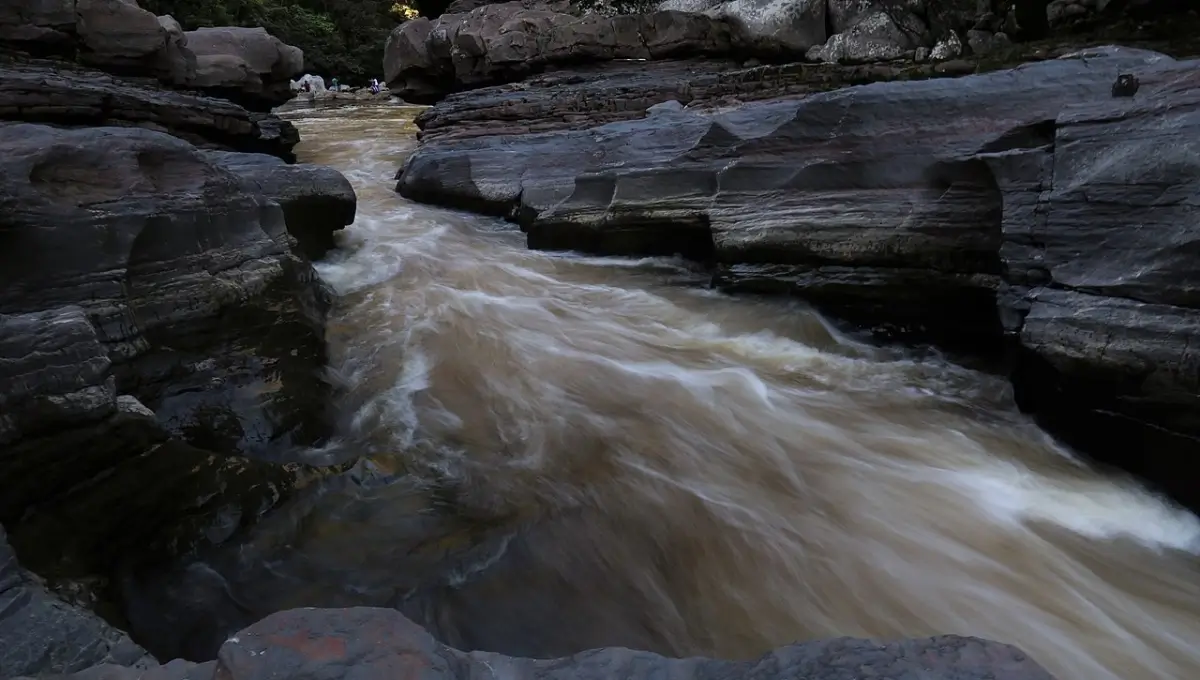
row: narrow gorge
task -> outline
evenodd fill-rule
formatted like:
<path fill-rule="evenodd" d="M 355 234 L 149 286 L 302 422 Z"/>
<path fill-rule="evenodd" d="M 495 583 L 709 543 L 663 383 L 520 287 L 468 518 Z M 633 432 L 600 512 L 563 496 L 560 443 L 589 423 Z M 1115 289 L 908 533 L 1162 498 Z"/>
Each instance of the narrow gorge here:
<path fill-rule="evenodd" d="M 370 678 L 604 680 L 658 676 L 778 680 L 1186 680 L 1200 675 L 1200 496 L 1187 463 L 1199 452 L 1196 270 L 1200 207 L 1200 74 L 1193 8 L 1162 1 L 1040 3 L 1048 25 L 1031 28 L 1025 4 L 824 0 L 663 3 L 657 6 L 456 0 L 441 16 L 406 20 L 392 32 L 381 67 L 393 99 L 364 91 L 294 95 L 305 56 L 258 27 L 186 27 L 126 0 L 19 0 L 0 13 L 0 489 L 0 676 L 119 680 Z"/>

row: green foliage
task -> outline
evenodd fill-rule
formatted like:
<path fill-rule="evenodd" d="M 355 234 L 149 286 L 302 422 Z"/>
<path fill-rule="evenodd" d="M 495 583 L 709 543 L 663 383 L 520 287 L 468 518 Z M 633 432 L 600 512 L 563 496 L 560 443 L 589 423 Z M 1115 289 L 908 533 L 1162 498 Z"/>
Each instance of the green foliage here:
<path fill-rule="evenodd" d="M 403 10 L 408 4 L 391 0 L 140 0 L 141 6 L 159 15 L 170 14 L 187 30 L 203 27 L 222 26 L 262 27 L 285 42 L 301 48 L 305 54 L 306 71 L 326 78 L 337 77 L 345 84 L 363 84 L 373 77 L 381 77 L 384 44 L 391 30 L 414 13 Z"/>

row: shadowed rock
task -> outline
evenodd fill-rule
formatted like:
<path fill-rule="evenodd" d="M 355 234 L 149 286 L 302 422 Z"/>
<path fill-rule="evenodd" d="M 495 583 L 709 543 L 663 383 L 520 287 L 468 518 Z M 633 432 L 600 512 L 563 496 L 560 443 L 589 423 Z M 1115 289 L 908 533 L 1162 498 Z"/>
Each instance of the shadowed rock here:
<path fill-rule="evenodd" d="M 19 566 L 6 540 L 4 529 L 0 526 L 0 641 L 0 676 L 8 678 L 30 674 L 73 673 L 97 664 L 111 664 L 141 670 L 154 666 L 156 661 L 120 631 L 115 629 L 94 614 L 67 604 L 53 597 Z"/>
<path fill-rule="evenodd" d="M 217 662 L 197 665 L 178 663 L 145 672 L 109 666 L 95 668 L 70 676 L 74 680 L 134 680 L 141 677 L 199 680 L 222 679 L 233 680 L 325 678 L 420 678 L 424 680 L 455 680 L 500 676 L 517 680 L 605 680 L 654 677 L 738 680 L 842 680 L 876 678 L 894 680 L 1052 680 L 1051 676 L 1014 647 L 973 638 L 946 636 L 883 643 L 869 640 L 844 638 L 788 645 L 751 661 L 724 661 L 700 658 L 670 659 L 648 652 L 611 648 L 584 652 L 568 658 L 549 660 L 522 659 L 481 652 L 465 653 L 439 644 L 426 632 L 394 610 L 367 608 L 345 609 L 299 609 L 274 614 L 231 637 L 221 649 Z"/>

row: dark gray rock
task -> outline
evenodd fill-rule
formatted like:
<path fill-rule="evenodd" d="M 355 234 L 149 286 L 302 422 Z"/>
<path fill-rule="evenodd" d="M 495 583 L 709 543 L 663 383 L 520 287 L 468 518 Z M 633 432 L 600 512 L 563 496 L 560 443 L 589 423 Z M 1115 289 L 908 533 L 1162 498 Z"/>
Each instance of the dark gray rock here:
<path fill-rule="evenodd" d="M 298 240 L 298 253 L 315 261 L 335 246 L 333 234 L 353 222 L 356 214 L 356 195 L 348 180 L 336 170 L 325 166 L 309 165 L 290 165 L 275 157 L 267 155 L 211 151 L 206 154 L 212 161 L 247 181 L 249 187 L 281 205 L 289 233 Z"/>
<path fill-rule="evenodd" d="M 403 23 L 392 32 L 385 49 L 384 71 L 391 93 L 409 102 L 429 103 L 455 91 L 516 80 L 555 64 L 622 59 L 658 59 L 730 54 L 746 47 L 742 32 L 728 21 L 677 11 L 607 17 L 598 15 L 578 16 L 516 2 L 483 5 L 463 14 L 446 14 L 432 21 L 422 18 Z"/>
<path fill-rule="evenodd" d="M 20 59 L 0 56 L 0 120 L 42 123 L 69 126 L 130 126 L 166 132 L 201 146 L 271 154 L 293 161 L 292 148 L 300 141 L 294 127 L 272 115 L 252 113 L 228 101 L 164 89 L 155 83 L 137 82 L 112 76 L 103 72 L 58 61 Z"/>
<path fill-rule="evenodd" d="M 145 431 L 136 412 L 113 422 L 120 413 L 118 393 L 138 398 L 167 432 L 208 451 L 262 455 L 313 442 L 323 436 L 326 385 L 319 375 L 324 365 L 323 320 L 329 297 L 308 262 L 293 255 L 282 207 L 184 141 L 165 134 L 129 128 L 62 129 L 23 124 L 0 124 L 0 144 L 7 152 L 0 166 L 0 238 L 9 246 L 0 253 L 0 338 L 0 373 L 5 379 L 4 455 L 0 456 L 0 493 L 8 517 L 49 490 L 63 491 L 113 462 L 112 456 L 137 456 L 163 435 Z M 96 444 L 79 452 L 70 450 L 89 436 L 82 426 L 101 422 L 112 429 Z"/>
<path fill-rule="evenodd" d="M 1200 307 L 1194 268 L 1198 185 L 1194 150 L 1186 143 L 1200 126 L 1197 102 L 1200 62 L 1177 62 L 1158 54 L 1121 48 L 1094 48 L 1067 57 L 964 78 L 882 83 L 704 113 L 696 106 L 591 128 L 522 134 L 506 120 L 484 122 L 507 101 L 551 112 L 568 94 L 550 97 L 515 87 L 457 95 L 422 116 L 432 131 L 404 166 L 397 190 L 411 198 L 511 217 L 521 223 L 531 247 L 617 254 L 683 254 L 716 264 L 718 284 L 732 291 L 797 293 L 844 318 L 882 331 L 998 355 L 1007 336 L 1017 348 L 1014 377 L 1020 402 L 1059 432 L 1089 432 L 1081 446 L 1157 482 L 1194 507 L 1200 499 L 1172 461 L 1199 452 L 1194 358 L 1187 342 Z M 1112 98 L 1113 77 L 1132 73 L 1143 85 L 1134 97 Z M 587 91 L 587 74 L 552 76 L 571 89 Z M 1104 413 L 1122 423 L 1103 428 L 1093 422 Z"/>
<path fill-rule="evenodd" d="M 480 652 L 465 653 L 440 644 L 425 631 L 392 609 L 353 608 L 349 609 L 297 609 L 274 614 L 231 637 L 222 648 L 216 664 L 176 664 L 173 668 L 153 669 L 144 678 L 255 680 L 270 678 L 334 678 L 454 680 L 501 675 L 514 680 L 604 680 L 660 677 L 735 680 L 849 680 L 853 678 L 886 678 L 890 680 L 1053 680 L 1049 674 L 1014 647 L 973 638 L 946 636 L 887 642 L 844 638 L 788 645 L 751 661 L 724 661 L 700 658 L 670 659 L 651 653 L 619 648 L 592 650 L 565 659 L 533 660 Z M 74 680 L 134 680 L 138 675 L 110 666 L 69 676 Z"/>
<path fill-rule="evenodd" d="M 129 668 L 134 677 L 156 664 L 156 660 L 123 634 L 95 615 L 61 601 L 51 595 L 18 565 L 15 555 L 6 540 L 4 529 L 0 527 L 0 651 L 0 677 L 10 678 L 19 676 L 73 673 L 97 664 L 110 664 L 114 667 Z"/>

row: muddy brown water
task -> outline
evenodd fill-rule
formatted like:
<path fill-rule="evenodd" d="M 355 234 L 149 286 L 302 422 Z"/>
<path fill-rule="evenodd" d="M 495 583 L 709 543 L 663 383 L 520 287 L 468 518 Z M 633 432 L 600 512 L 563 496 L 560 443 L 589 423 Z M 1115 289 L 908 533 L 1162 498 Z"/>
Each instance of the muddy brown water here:
<path fill-rule="evenodd" d="M 305 500 L 264 523 L 232 551 L 189 570 L 200 581 L 221 579 L 226 605 L 203 605 L 209 615 L 225 606 L 250 618 L 284 606 L 397 605 L 452 645 L 549 657 L 614 643 L 677 655 L 750 657 L 791 641 L 845 635 L 890 638 L 955 632 L 1017 644 L 1062 680 L 1200 679 L 1200 522 L 1129 481 L 1092 472 L 1015 410 L 1005 382 L 926 354 L 859 343 L 801 304 L 725 297 L 693 284 L 704 278 L 679 261 L 610 259 L 527 251 L 521 235 L 499 221 L 417 205 L 393 193 L 393 173 L 414 146 L 411 107 L 379 107 L 293 113 L 303 136 L 299 157 L 341 169 L 359 192 L 359 217 L 319 272 L 342 296 L 331 328 L 332 376 L 348 388 L 338 446 L 367 457 L 351 481 Z"/>

